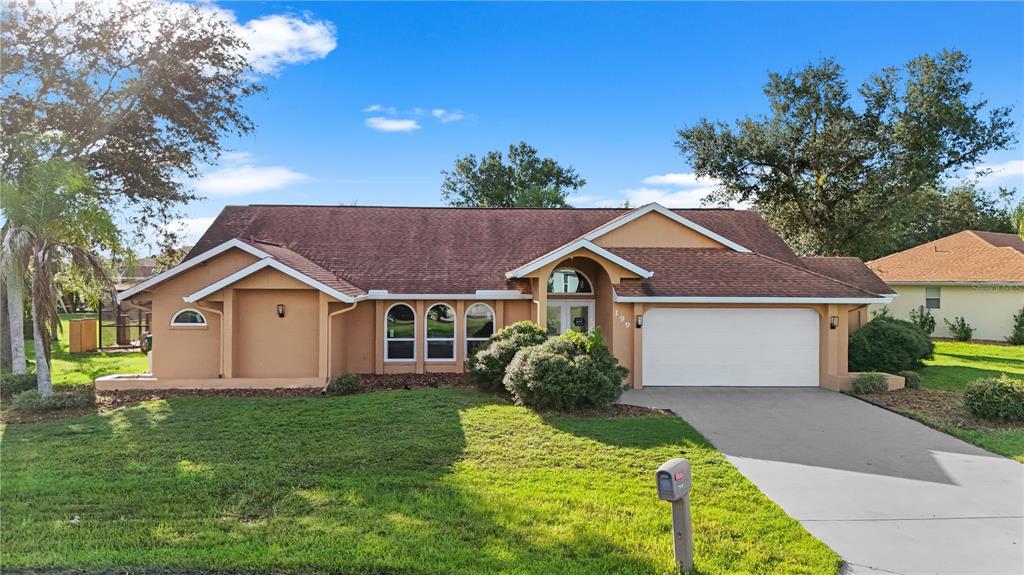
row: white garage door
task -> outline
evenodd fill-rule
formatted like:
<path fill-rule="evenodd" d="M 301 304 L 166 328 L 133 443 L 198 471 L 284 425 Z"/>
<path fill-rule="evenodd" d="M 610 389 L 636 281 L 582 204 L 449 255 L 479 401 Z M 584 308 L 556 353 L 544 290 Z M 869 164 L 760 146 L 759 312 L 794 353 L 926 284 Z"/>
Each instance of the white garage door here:
<path fill-rule="evenodd" d="M 817 386 L 819 378 L 819 316 L 815 310 L 804 308 L 663 308 L 648 310 L 643 317 L 643 357 L 643 386 Z"/>

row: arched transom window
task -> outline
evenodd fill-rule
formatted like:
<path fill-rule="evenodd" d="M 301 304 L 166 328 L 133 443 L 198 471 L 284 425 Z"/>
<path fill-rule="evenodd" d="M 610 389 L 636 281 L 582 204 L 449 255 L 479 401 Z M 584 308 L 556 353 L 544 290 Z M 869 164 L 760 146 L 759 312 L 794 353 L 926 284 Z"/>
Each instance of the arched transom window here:
<path fill-rule="evenodd" d="M 395 304 L 388 309 L 386 313 L 385 346 L 385 361 L 402 361 L 415 360 L 415 344 L 416 322 L 415 314 L 412 308 L 405 304 Z"/>
<path fill-rule="evenodd" d="M 183 327 L 203 327 L 207 325 L 206 317 L 196 309 L 184 309 L 179 311 L 172 317 L 171 324 L 172 326 Z"/>
<path fill-rule="evenodd" d="M 487 304 L 477 303 L 470 306 L 466 311 L 465 326 L 466 332 L 465 336 L 466 346 L 466 358 L 470 358 L 474 354 L 487 342 L 489 338 L 494 332 L 494 312 Z"/>
<path fill-rule="evenodd" d="M 555 270 L 548 279 L 548 293 L 553 294 L 592 294 L 593 290 L 590 282 L 584 275 L 576 270 L 569 268 L 561 268 Z"/>
<path fill-rule="evenodd" d="M 455 342 L 456 316 L 452 307 L 445 304 L 435 304 L 428 309 L 426 316 L 426 339 L 425 343 L 426 349 L 426 361 L 450 361 L 455 359 Z"/>

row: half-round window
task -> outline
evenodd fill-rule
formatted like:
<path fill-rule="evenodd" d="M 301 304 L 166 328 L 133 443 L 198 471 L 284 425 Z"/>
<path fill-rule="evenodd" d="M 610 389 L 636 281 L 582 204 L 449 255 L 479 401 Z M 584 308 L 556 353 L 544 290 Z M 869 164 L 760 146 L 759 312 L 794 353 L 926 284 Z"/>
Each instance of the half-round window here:
<path fill-rule="evenodd" d="M 395 304 L 386 311 L 385 350 L 385 361 L 406 361 L 415 359 L 415 338 L 416 320 L 414 311 L 410 306 L 403 304 Z"/>
<path fill-rule="evenodd" d="M 494 312 L 487 304 L 477 303 L 470 306 L 466 311 L 465 325 L 466 333 L 466 359 L 471 358 L 489 339 L 494 332 Z"/>
<path fill-rule="evenodd" d="M 584 275 L 576 270 L 569 268 L 561 268 L 555 270 L 548 279 L 548 293 L 553 294 L 592 294 L 593 290 L 590 282 Z"/>
<path fill-rule="evenodd" d="M 426 359 L 436 361 L 455 360 L 455 326 L 456 318 L 454 310 L 446 304 L 435 304 L 429 308 L 426 314 Z"/>
<path fill-rule="evenodd" d="M 205 317 L 200 311 L 193 309 L 185 309 L 178 312 L 172 317 L 171 324 L 173 326 L 193 327 L 202 326 L 206 326 L 207 322 Z"/>

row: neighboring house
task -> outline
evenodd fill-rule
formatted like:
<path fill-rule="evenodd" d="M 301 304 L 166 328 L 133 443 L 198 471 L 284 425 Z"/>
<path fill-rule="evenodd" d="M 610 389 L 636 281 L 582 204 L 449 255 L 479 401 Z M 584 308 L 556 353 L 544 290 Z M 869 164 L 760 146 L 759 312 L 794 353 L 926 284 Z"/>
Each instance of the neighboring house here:
<path fill-rule="evenodd" d="M 629 371 L 632 386 L 847 386 L 847 314 L 872 303 L 890 303 L 887 287 L 856 258 L 799 258 L 755 212 L 720 209 L 670 210 L 654 203 L 635 209 L 527 209 L 358 207 L 253 205 L 226 207 L 182 263 L 121 293 L 121 298 L 153 310 L 152 375 L 141 379 L 139 387 L 263 387 L 321 385 L 331 376 L 344 372 L 385 374 L 464 371 L 466 358 L 497 329 L 525 319 L 539 323 L 551 334 L 599 328 L 612 352 Z M 126 386 L 125 378 L 115 376 L 103 385 Z"/>
<path fill-rule="evenodd" d="M 936 336 L 949 338 L 950 334 L 943 320 L 962 316 L 975 330 L 974 339 L 1002 341 L 1013 332 L 1013 315 L 1024 307 L 1024 240 L 1014 234 L 974 231 L 964 231 L 869 262 L 868 266 L 901 296 L 887 307 L 896 318 L 907 319 L 910 311 L 923 306 L 931 311 L 936 320 Z"/>

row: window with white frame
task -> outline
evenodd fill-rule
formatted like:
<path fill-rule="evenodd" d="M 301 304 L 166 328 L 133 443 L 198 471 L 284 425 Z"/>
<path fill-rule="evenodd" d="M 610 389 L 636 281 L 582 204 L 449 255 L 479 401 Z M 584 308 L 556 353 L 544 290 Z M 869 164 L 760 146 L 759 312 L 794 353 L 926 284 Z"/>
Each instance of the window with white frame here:
<path fill-rule="evenodd" d="M 550 276 L 548 282 L 548 293 L 553 294 L 589 294 L 593 293 L 592 286 L 587 277 L 576 270 L 569 268 L 561 268 L 555 270 Z"/>
<path fill-rule="evenodd" d="M 940 309 L 941 301 L 941 289 L 937 286 L 925 287 L 925 307 L 929 309 Z"/>
<path fill-rule="evenodd" d="M 385 361 L 404 361 L 415 360 L 415 344 L 416 322 L 415 313 L 411 307 L 405 304 L 396 304 L 387 309 L 386 315 L 385 338 Z"/>
<path fill-rule="evenodd" d="M 205 317 L 200 311 L 193 309 L 184 309 L 179 311 L 172 317 L 171 326 L 182 327 L 204 327 L 208 324 Z"/>
<path fill-rule="evenodd" d="M 494 326 L 495 318 L 493 310 L 487 304 L 477 303 L 470 306 L 466 311 L 465 325 L 466 359 L 472 357 L 489 339 L 494 332 Z"/>
<path fill-rule="evenodd" d="M 455 342 L 456 316 L 452 307 L 445 304 L 435 304 L 429 308 L 426 314 L 425 329 L 426 334 L 425 343 L 427 361 L 450 361 L 455 359 Z"/>

